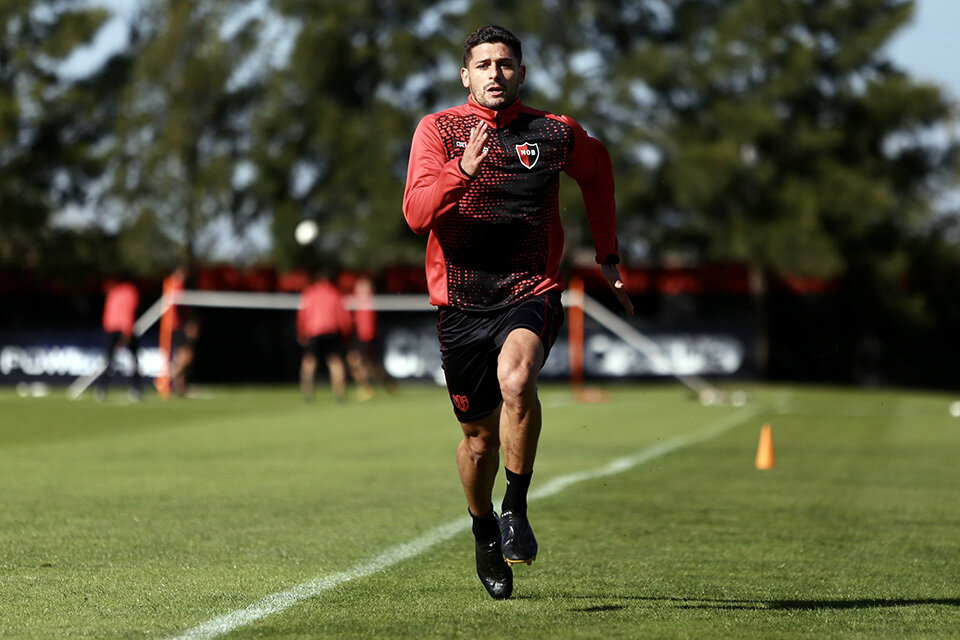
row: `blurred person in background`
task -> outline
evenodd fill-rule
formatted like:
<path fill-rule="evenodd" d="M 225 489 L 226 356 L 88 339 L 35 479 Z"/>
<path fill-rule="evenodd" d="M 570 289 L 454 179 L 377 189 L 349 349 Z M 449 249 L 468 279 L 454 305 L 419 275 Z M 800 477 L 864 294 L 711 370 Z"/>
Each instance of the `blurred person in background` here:
<path fill-rule="evenodd" d="M 137 310 L 139 306 L 140 297 L 137 288 L 125 273 L 118 278 L 107 282 L 107 289 L 102 318 L 102 327 L 105 335 L 106 349 L 105 356 L 106 368 L 98 380 L 95 395 L 98 401 L 103 401 L 106 397 L 111 376 L 115 366 L 115 356 L 119 348 L 124 348 L 129 352 L 133 363 L 129 395 L 132 400 L 139 401 L 142 397 L 142 382 L 139 371 L 138 354 L 138 340 L 134 330 Z"/>
<path fill-rule="evenodd" d="M 352 376 L 359 386 L 359 399 L 366 400 L 373 396 L 374 392 L 373 384 L 385 384 L 389 391 L 395 391 L 395 383 L 389 379 L 382 365 L 378 332 L 377 315 L 373 299 L 374 290 L 372 281 L 368 276 L 362 275 L 357 280 L 354 286 L 354 308 L 352 313 L 354 330 L 353 339 L 347 354 L 347 362 Z"/>
<path fill-rule="evenodd" d="M 170 378 L 171 390 L 174 395 L 185 398 L 187 391 L 187 378 L 195 358 L 196 346 L 200 333 L 200 324 L 194 313 L 185 306 L 175 304 L 171 310 L 172 326 L 172 357 Z M 190 271 L 186 265 L 178 265 L 170 275 L 164 280 L 163 289 L 164 295 L 176 299 L 186 287 L 190 276 Z"/>
<path fill-rule="evenodd" d="M 536 381 L 563 321 L 559 267 L 564 243 L 557 196 L 561 171 L 573 177 L 580 187 L 593 237 L 597 264 L 628 313 L 633 311 L 619 275 L 613 173 L 608 150 L 571 119 L 523 106 L 518 95 L 525 78 L 520 39 L 500 26 L 486 26 L 469 35 L 464 44 L 460 79 L 468 94 L 467 103 L 423 117 L 413 136 L 403 203 L 404 218 L 414 232 L 427 235 L 426 270 L 431 302 L 439 308 L 438 331 L 448 393 L 463 434 L 457 453 L 457 464 L 473 525 L 477 574 L 491 598 L 510 598 L 513 587 L 512 565 L 534 561 L 539 546 L 527 518 L 527 499 L 542 422 Z M 502 448 L 507 488 L 498 518 L 491 498 Z"/>
<path fill-rule="evenodd" d="M 346 398 L 346 368 L 343 357 L 344 343 L 351 333 L 350 315 L 343 303 L 342 295 L 331 280 L 330 273 L 325 269 L 319 269 L 314 273 L 313 282 L 302 291 L 297 317 L 297 332 L 299 341 L 303 349 L 300 372 L 301 393 L 304 401 L 313 401 L 317 367 L 320 360 L 325 362 L 329 374 L 331 389 L 336 400 L 342 403 Z"/>

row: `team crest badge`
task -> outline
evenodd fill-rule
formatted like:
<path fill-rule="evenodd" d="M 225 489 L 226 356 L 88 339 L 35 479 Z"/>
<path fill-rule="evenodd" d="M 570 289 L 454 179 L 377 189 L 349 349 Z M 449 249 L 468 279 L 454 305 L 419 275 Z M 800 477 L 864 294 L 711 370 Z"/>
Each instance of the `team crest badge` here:
<path fill-rule="evenodd" d="M 540 155 L 538 144 L 534 143 L 524 142 L 525 143 L 515 145 L 516 150 L 520 161 L 527 169 L 532 169 L 536 164 Z"/>
<path fill-rule="evenodd" d="M 467 396 L 458 394 L 453 394 L 452 397 L 453 402 L 457 409 L 458 409 L 462 412 L 466 412 L 469 408 L 469 400 Z"/>

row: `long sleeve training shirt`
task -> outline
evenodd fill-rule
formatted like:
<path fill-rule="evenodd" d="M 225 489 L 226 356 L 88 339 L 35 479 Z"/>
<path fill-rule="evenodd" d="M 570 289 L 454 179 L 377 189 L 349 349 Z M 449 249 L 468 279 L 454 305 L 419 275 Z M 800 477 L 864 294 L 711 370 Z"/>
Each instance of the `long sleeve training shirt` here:
<path fill-rule="evenodd" d="M 120 332 L 126 336 L 131 336 L 134 330 L 136 314 L 139 303 L 139 294 L 135 286 L 129 282 L 122 282 L 111 287 L 106 296 L 102 319 L 102 325 L 105 332 Z"/>
<path fill-rule="evenodd" d="M 562 287 L 559 271 L 564 239 L 558 207 L 560 172 L 565 172 L 578 183 L 583 197 L 599 265 L 619 262 L 616 228 L 613 171 L 606 148 L 571 118 L 529 108 L 517 100 L 505 110 L 496 111 L 483 107 L 470 98 L 466 104 L 425 116 L 419 123 L 412 142 L 403 206 L 406 223 L 418 234 L 429 234 L 426 255 L 426 270 L 431 304 L 470 310 L 492 310 L 515 304 L 529 297 Z M 483 121 L 489 125 L 488 154 L 475 177 L 468 176 L 459 165 L 471 128 Z"/>
<path fill-rule="evenodd" d="M 349 336 L 351 329 L 351 322 L 349 312 L 345 309 L 342 297 L 338 289 L 330 281 L 320 281 L 309 286 L 302 292 L 297 317 L 297 325 L 298 337 L 302 340 L 307 340 L 318 335 L 339 334 L 343 336 Z"/>

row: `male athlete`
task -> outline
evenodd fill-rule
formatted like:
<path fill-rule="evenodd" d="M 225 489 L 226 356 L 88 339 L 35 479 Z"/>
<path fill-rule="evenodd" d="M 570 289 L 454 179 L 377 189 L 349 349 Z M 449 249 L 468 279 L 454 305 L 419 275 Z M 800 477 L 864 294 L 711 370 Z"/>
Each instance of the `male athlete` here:
<path fill-rule="evenodd" d="M 306 401 L 312 401 L 317 367 L 321 360 L 327 365 L 332 392 L 337 403 L 346 400 L 346 371 L 342 355 L 344 339 L 351 333 L 350 317 L 343 304 L 342 296 L 325 269 L 318 269 L 314 276 L 314 281 L 303 290 L 297 315 L 297 334 L 303 350 L 300 375 L 302 397 Z"/>
<path fill-rule="evenodd" d="M 170 390 L 176 397 L 187 397 L 187 376 L 193 365 L 200 329 L 199 321 L 189 308 L 181 305 L 174 305 L 169 318 L 172 335 L 172 360 L 170 370 Z M 163 280 L 163 295 L 176 301 L 186 286 L 191 274 L 187 265 L 178 265 L 170 275 Z"/>
<path fill-rule="evenodd" d="M 558 209 L 559 173 L 563 171 L 575 179 L 582 191 L 600 268 L 629 314 L 633 311 L 619 275 L 613 173 L 606 147 L 591 137 L 574 120 L 525 107 L 517 96 L 525 78 L 520 39 L 502 27 L 486 26 L 469 36 L 463 46 L 462 84 L 470 93 L 466 104 L 423 117 L 413 137 L 403 207 L 406 222 L 417 234 L 429 233 L 425 264 L 431 303 L 439 307 L 439 336 L 447 387 L 464 435 L 457 452 L 457 464 L 473 523 L 478 577 L 493 599 L 510 598 L 513 585 L 511 565 L 533 562 L 539 548 L 527 518 L 527 498 L 541 426 L 541 409 L 537 394 L 537 378 L 563 321 L 559 267 L 564 239 Z M 499 464 L 499 449 L 503 450 L 507 486 L 499 520 L 493 509 L 492 491 Z"/>
<path fill-rule="evenodd" d="M 117 348 L 121 346 L 128 350 L 132 358 L 133 364 L 130 394 L 131 400 L 138 401 L 142 398 L 142 384 L 139 372 L 138 353 L 139 345 L 135 330 L 135 321 L 140 299 L 139 292 L 128 276 L 124 276 L 110 283 L 105 300 L 102 321 L 103 330 L 106 336 L 106 369 L 100 377 L 95 392 L 95 397 L 102 402 L 106 397 L 109 381 L 115 360 Z"/>

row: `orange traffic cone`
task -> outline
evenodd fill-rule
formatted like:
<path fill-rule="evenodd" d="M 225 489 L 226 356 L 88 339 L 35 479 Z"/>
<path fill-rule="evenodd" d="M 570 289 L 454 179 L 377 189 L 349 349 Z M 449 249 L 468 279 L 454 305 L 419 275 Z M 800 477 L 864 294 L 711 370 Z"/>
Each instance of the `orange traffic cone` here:
<path fill-rule="evenodd" d="M 764 470 L 772 469 L 775 465 L 775 457 L 771 425 L 765 422 L 762 427 L 756 458 L 755 465 L 757 469 Z"/>

